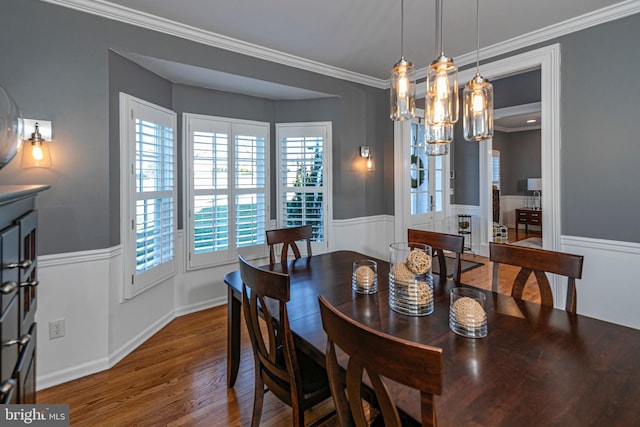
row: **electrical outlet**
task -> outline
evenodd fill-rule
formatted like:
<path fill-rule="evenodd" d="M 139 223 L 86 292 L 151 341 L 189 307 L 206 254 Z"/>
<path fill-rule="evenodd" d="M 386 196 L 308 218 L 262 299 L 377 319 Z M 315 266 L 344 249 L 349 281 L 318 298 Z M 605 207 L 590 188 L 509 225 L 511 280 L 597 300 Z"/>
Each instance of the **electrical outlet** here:
<path fill-rule="evenodd" d="M 49 340 L 53 339 L 60 338 L 65 336 L 65 322 L 64 318 L 59 320 L 49 322 Z"/>

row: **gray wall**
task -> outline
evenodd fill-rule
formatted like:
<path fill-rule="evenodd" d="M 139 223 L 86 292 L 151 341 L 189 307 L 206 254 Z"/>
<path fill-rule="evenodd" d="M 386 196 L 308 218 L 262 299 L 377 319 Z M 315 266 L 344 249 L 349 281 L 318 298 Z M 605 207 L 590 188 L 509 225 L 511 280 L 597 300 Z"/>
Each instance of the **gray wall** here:
<path fill-rule="evenodd" d="M 561 234 L 574 236 L 634 242 L 640 243 L 640 227 L 628 227 L 628 213 L 640 211 L 640 169 L 638 165 L 640 151 L 638 119 L 640 92 L 640 82 L 633 72 L 640 64 L 640 13 L 610 22 L 488 60 L 488 62 L 546 45 L 557 43 L 561 45 L 561 190 Z M 466 148 L 464 142 L 455 149 L 454 167 L 456 171 L 456 204 L 479 204 L 472 191 L 458 190 L 461 184 L 477 189 L 478 176 L 472 168 L 474 152 L 468 156 L 459 153 Z M 471 166 L 468 172 L 461 168 Z"/>
<path fill-rule="evenodd" d="M 188 99 L 189 88 L 176 86 L 167 93 L 167 82 L 114 55 L 113 52 L 131 52 L 335 95 L 339 101 L 321 119 L 337 117 L 333 124 L 334 162 L 334 218 L 339 219 L 393 213 L 393 186 L 388 184 L 393 158 L 383 155 L 392 141 L 386 91 L 242 55 L 35 0 L 4 0 L 0 18 L 0 51 L 5 59 L 0 66 L 0 82 L 15 99 L 25 117 L 52 120 L 54 139 L 52 150 L 54 166 L 51 170 L 21 169 L 16 159 L 0 171 L 0 184 L 47 183 L 53 188 L 37 197 L 40 214 L 40 254 L 50 254 L 107 248 L 119 243 L 119 144 L 111 105 L 117 89 L 123 88 L 130 93 L 167 106 L 175 102 L 176 108 L 218 111 L 220 93 L 213 94 L 210 100 L 204 92 L 195 91 L 194 99 Z M 380 167 L 367 176 L 350 171 L 347 163 L 364 142 L 373 147 Z M 224 115 L 234 114 L 250 105 L 270 103 L 264 100 L 250 101 L 233 96 Z M 248 108 L 238 115 L 249 119 L 257 110 Z M 290 122 L 284 113 L 278 118 Z"/>
<path fill-rule="evenodd" d="M 526 104 L 540 102 L 541 98 L 541 74 L 540 70 L 535 70 L 495 80 L 491 82 L 494 88 L 494 108 L 498 109 L 513 106 Z"/>
<path fill-rule="evenodd" d="M 109 247 L 118 244 L 120 240 L 120 193 L 119 189 L 120 183 L 119 118 L 119 93 L 122 92 L 145 100 L 168 109 L 172 109 L 172 83 L 166 80 L 113 52 L 109 50 L 108 55 L 109 77 L 109 180 Z M 54 163 L 53 168 L 58 169 L 58 165 Z M 50 191 L 57 192 L 57 187 Z M 46 211 L 46 205 L 41 207 Z"/>
<path fill-rule="evenodd" d="M 540 130 L 533 130 L 529 131 L 514 132 L 508 133 L 496 132 L 493 139 L 493 150 L 500 150 L 501 172 L 501 195 L 527 195 L 527 178 L 541 178 L 541 134 Z"/>
<path fill-rule="evenodd" d="M 335 95 L 339 98 L 333 112 L 334 218 L 340 219 L 393 213 L 393 168 L 392 123 L 388 118 L 388 94 L 381 90 L 249 57 L 35 0 L 4 0 L 0 20 L 0 50 L 4 58 L 0 67 L 0 82 L 15 99 L 25 117 L 52 120 L 54 135 L 52 150 L 54 168 L 50 170 L 23 170 L 16 159 L 0 171 L 0 184 L 50 184 L 53 188 L 37 197 L 40 214 L 40 253 L 49 254 L 107 248 L 116 244 L 119 227 L 116 148 L 111 130 L 110 87 L 132 85 L 145 73 L 131 66 L 131 83 L 126 63 L 113 64 L 110 51 L 135 53 Z M 633 72 L 640 63 L 640 15 L 635 15 L 547 42 L 561 44 L 562 196 L 562 233 L 567 235 L 640 242 L 640 227 L 628 227 L 628 214 L 640 210 L 640 181 L 637 102 L 640 97 L 640 83 Z M 478 205 L 478 144 L 455 141 L 453 150 L 456 179 L 456 203 Z M 349 165 L 360 145 L 370 145 L 376 158 L 376 171 L 368 174 L 354 174 Z M 141 92 L 150 93 L 155 85 L 165 88 L 166 84 L 149 75 L 150 82 L 139 82 Z M 164 102 L 174 102 L 181 90 L 168 95 L 163 88 L 157 95 Z"/>
<path fill-rule="evenodd" d="M 455 171 L 454 192 L 453 203 L 464 205 L 479 205 L 479 143 L 466 141 L 463 137 L 462 120 L 460 118 L 454 130 L 454 140 L 452 153 L 452 167 Z M 496 109 L 538 102 L 541 100 L 541 73 L 539 69 L 492 81 L 494 88 L 494 108 Z M 514 190 L 509 189 L 510 194 L 519 194 Z M 505 177 L 506 181 L 510 177 Z"/>
<path fill-rule="evenodd" d="M 633 214 L 640 211 L 640 107 L 640 82 L 637 77 L 637 71 L 640 66 L 640 14 L 565 37 L 562 41 L 562 169 L 562 229 L 564 234 L 587 237 L 636 242 L 640 242 L 640 227 L 633 225 Z"/>

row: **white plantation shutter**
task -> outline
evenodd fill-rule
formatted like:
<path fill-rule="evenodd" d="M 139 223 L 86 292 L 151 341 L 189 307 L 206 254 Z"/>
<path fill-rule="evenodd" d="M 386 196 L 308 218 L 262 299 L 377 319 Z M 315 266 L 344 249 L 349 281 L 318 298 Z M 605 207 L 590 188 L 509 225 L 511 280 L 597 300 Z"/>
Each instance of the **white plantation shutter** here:
<path fill-rule="evenodd" d="M 246 255 L 263 255 L 265 251 L 265 228 L 268 212 L 268 145 L 269 125 L 265 123 L 189 114 L 184 114 L 185 141 L 187 141 L 188 199 L 187 213 L 188 223 L 188 257 L 187 264 L 189 268 L 199 268 L 236 260 L 239 253 Z"/>
<path fill-rule="evenodd" d="M 492 186 L 494 186 L 498 189 L 500 189 L 500 151 L 496 150 L 492 150 L 491 161 L 491 166 Z"/>
<path fill-rule="evenodd" d="M 175 113 L 125 94 L 121 94 L 121 142 L 123 233 L 123 244 L 126 255 L 124 297 L 130 298 L 171 276 L 174 272 L 174 254 L 176 219 L 176 174 Z"/>
<path fill-rule="evenodd" d="M 246 126 L 236 125 L 234 130 L 236 151 L 235 160 L 236 194 L 236 243 L 238 247 L 243 247 L 261 244 L 265 244 L 265 224 L 267 215 L 265 195 L 266 175 L 265 137 L 252 135 L 258 130 Z"/>
<path fill-rule="evenodd" d="M 278 223 L 279 227 L 290 227 L 304 225 L 312 225 L 312 251 L 317 254 L 326 251 L 328 247 L 327 228 L 327 222 L 329 207 L 328 195 L 330 194 L 327 180 L 330 161 L 330 123 L 294 123 L 290 124 L 276 124 L 279 154 L 278 159 L 279 166 Z"/>

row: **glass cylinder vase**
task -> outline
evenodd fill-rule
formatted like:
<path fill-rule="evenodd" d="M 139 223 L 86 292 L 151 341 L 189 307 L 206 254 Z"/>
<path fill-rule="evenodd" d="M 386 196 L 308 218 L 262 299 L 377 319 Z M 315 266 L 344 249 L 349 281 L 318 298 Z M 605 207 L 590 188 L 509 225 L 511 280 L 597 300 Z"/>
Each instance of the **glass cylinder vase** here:
<path fill-rule="evenodd" d="M 414 316 L 424 316 L 433 313 L 434 307 L 433 281 L 431 268 L 432 260 L 432 248 L 426 244 L 402 242 L 390 244 L 389 298 L 389 304 L 391 309 L 402 314 Z"/>

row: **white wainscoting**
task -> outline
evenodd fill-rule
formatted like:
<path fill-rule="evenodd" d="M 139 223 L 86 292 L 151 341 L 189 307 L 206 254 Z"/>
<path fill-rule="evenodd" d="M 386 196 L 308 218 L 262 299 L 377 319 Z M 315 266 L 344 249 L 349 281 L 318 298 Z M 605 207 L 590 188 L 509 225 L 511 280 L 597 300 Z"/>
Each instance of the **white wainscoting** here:
<path fill-rule="evenodd" d="M 388 249 L 389 245 L 395 241 L 394 236 L 394 217 L 390 215 L 375 216 L 333 221 L 332 234 L 334 240 L 330 247 L 333 250 L 353 250 L 377 258 L 387 260 L 389 256 Z"/>
<path fill-rule="evenodd" d="M 122 252 L 119 246 L 107 249 L 51 255 L 39 257 L 38 264 L 40 281 L 36 319 L 39 324 L 37 361 L 38 365 L 37 389 L 42 389 L 110 368 L 176 317 L 226 303 L 226 286 L 223 281 L 224 274 L 237 268 L 237 263 L 232 263 L 214 268 L 185 272 L 182 252 L 182 233 L 178 233 L 177 245 L 177 273 L 172 279 L 126 302 L 121 302 Z M 585 255 L 583 279 L 578 281 L 578 313 L 640 329 L 640 316 L 637 306 L 640 296 L 637 275 L 629 266 L 640 265 L 640 244 L 563 236 L 562 251 Z M 394 216 L 381 215 L 370 217 L 334 221 L 332 227 L 333 242 L 329 244 L 330 250 L 355 250 L 380 259 L 388 259 L 387 246 L 394 241 Z M 65 337 L 53 340 L 48 340 L 48 322 L 64 318 L 66 323 Z M 452 216 L 462 212 L 478 216 L 477 206 L 458 206 L 452 208 Z M 563 298 L 556 298 L 556 306 L 563 307 Z M 557 295 L 564 295 L 565 290 L 562 286 Z M 255 262 L 269 262 L 266 258 Z M 474 246 L 478 240 L 474 234 Z"/>
<path fill-rule="evenodd" d="M 500 196 L 501 224 L 506 226 L 510 228 L 516 228 L 515 210 L 520 209 L 526 207 L 529 199 L 527 196 L 513 195 L 509 195 L 505 196 Z"/>
<path fill-rule="evenodd" d="M 633 270 L 634 266 L 640 266 L 640 244 L 635 243 L 567 236 L 561 236 L 561 251 L 585 256 L 582 279 L 577 281 L 576 287 L 577 293 L 577 312 L 584 315 L 631 327 L 640 330 L 640 282 L 637 271 Z M 556 306 L 564 307 L 564 300 L 556 302 Z M 566 295 L 566 288 L 563 283 L 563 290 L 557 294 Z"/>
<path fill-rule="evenodd" d="M 120 246 L 107 249 L 42 256 L 38 258 L 39 280 L 36 320 L 39 324 L 38 332 L 37 371 L 37 390 L 43 389 L 110 368 L 176 317 L 226 303 L 226 286 L 222 280 L 226 273 L 237 269 L 237 263 L 232 263 L 214 268 L 185 272 L 184 264 L 182 232 L 178 232 L 176 242 L 176 275 L 166 282 L 154 287 L 130 300 L 122 301 L 122 252 Z M 65 318 L 65 336 L 54 340 L 48 339 L 48 322 Z"/>
<path fill-rule="evenodd" d="M 447 232 L 451 234 L 458 234 L 458 215 L 471 215 L 471 249 L 474 254 L 485 256 L 488 254 L 488 244 L 482 244 L 481 242 L 489 240 L 481 236 L 481 226 L 480 207 L 475 205 L 456 205 L 458 204 L 450 206 L 451 215 L 449 216 Z M 467 245 L 466 240 L 464 245 Z"/>

